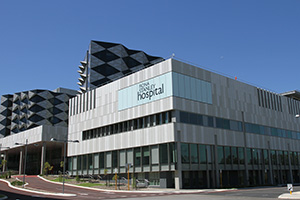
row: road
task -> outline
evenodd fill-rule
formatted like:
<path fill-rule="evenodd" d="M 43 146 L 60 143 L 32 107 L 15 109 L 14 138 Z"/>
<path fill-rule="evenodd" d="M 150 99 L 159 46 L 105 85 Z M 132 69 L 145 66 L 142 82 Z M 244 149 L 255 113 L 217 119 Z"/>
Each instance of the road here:
<path fill-rule="evenodd" d="M 263 187 L 249 188 L 234 190 L 229 190 L 222 192 L 217 192 L 213 190 L 207 190 L 203 192 L 195 194 L 184 194 L 183 192 L 180 194 L 176 194 L 171 192 L 159 193 L 140 193 L 135 192 L 129 193 L 124 192 L 104 191 L 98 191 L 92 190 L 73 187 L 71 186 L 65 185 L 65 193 L 74 194 L 78 195 L 74 197 L 51 196 L 46 194 L 38 194 L 11 189 L 5 182 L 0 182 L 0 193 L 10 197 L 8 198 L 14 200 L 18 199 L 22 200 L 37 199 L 84 199 L 92 200 L 95 199 L 115 199 L 120 200 L 125 198 L 128 200 L 135 200 L 143 198 L 143 200 L 180 200 L 185 199 L 194 200 L 198 199 L 213 200 L 271 200 L 277 199 L 279 195 L 283 193 L 287 193 L 286 187 Z M 54 193 L 62 193 L 62 185 L 48 182 L 44 181 L 36 176 L 33 177 L 26 177 L 26 182 L 30 183 L 27 187 L 35 188 L 41 191 L 46 191 Z M 295 186 L 293 191 L 300 191 L 300 186 Z"/>

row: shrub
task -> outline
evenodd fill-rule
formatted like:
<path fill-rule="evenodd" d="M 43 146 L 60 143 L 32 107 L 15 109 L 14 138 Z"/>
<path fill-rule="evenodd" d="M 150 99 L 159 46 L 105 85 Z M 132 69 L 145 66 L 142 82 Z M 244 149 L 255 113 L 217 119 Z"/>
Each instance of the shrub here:
<path fill-rule="evenodd" d="M 76 182 L 80 182 L 80 177 L 77 175 L 75 179 L 76 179 Z"/>
<path fill-rule="evenodd" d="M 10 183 L 14 186 L 22 186 L 23 184 L 23 182 L 21 181 L 14 181 Z"/>

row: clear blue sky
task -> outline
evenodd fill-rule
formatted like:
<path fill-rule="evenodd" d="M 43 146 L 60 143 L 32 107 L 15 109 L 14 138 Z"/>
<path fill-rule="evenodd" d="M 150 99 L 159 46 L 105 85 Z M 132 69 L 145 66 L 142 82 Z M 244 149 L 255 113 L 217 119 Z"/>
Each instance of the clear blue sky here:
<path fill-rule="evenodd" d="M 0 4 L 0 40 L 1 80 L 0 95 L 35 89 L 53 89 L 60 87 L 78 89 L 77 82 L 79 76 L 77 72 L 79 63 L 83 58 L 88 47 L 90 40 L 96 40 L 121 43 L 129 48 L 142 50 L 149 54 L 166 58 L 173 54 L 177 57 L 205 67 L 211 70 L 226 74 L 233 78 L 237 75 L 238 79 L 279 93 L 291 90 L 299 89 L 300 65 L 300 0 L 227 0 L 163 1 L 121 0 L 115 1 L 93 0 L 53 0 L 49 1 L 35 0 L 12 0 L 6 1 L 2 0 Z"/>

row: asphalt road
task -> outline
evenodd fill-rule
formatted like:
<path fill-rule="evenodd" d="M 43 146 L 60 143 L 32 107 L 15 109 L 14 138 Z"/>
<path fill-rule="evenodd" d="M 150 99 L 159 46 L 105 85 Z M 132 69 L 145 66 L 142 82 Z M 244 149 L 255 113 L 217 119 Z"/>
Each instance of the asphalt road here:
<path fill-rule="evenodd" d="M 288 192 L 286 187 L 257 187 L 253 188 L 239 189 L 238 190 L 219 192 L 210 192 L 195 194 L 190 194 L 174 195 L 170 196 L 154 197 L 148 197 L 142 199 L 144 200 L 181 200 L 185 199 L 192 200 L 197 200 L 201 199 L 206 200 L 274 200 L 278 199 L 278 196 L 284 193 L 288 193 Z M 294 191 L 300 191 L 300 186 L 294 186 Z M 135 199 L 129 198 L 125 200 L 137 200 Z"/>
<path fill-rule="evenodd" d="M 273 200 L 278 198 L 278 196 L 284 193 L 287 193 L 287 187 L 261 187 L 240 189 L 231 191 L 217 192 L 210 190 L 203 192 L 195 194 L 174 194 L 168 192 L 164 193 L 137 193 L 133 192 L 131 193 L 108 191 L 110 192 L 101 191 L 97 191 L 72 187 L 65 185 L 65 193 L 75 194 L 78 196 L 74 197 L 51 196 L 43 194 L 38 194 L 16 190 L 9 188 L 7 184 L 3 182 L 0 182 L 0 194 L 3 194 L 9 197 L 8 199 L 14 200 L 21 199 L 19 200 L 36 199 L 86 199 L 90 200 L 97 199 L 120 199 L 135 200 L 139 199 L 148 200 L 181 200 L 183 199 L 194 200 L 198 199 L 213 200 Z M 35 188 L 40 190 L 47 191 L 55 193 L 62 193 L 62 185 L 46 182 L 36 177 L 27 177 L 26 180 L 29 184 L 27 187 Z M 294 191 L 300 191 L 300 186 L 294 186 Z"/>

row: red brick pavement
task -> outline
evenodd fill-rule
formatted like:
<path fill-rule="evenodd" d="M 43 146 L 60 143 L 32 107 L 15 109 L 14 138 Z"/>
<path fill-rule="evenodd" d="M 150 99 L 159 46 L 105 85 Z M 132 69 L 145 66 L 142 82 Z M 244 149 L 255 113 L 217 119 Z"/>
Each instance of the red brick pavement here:
<path fill-rule="evenodd" d="M 20 193 L 18 194 L 36 195 L 46 197 L 50 197 L 54 199 L 90 199 L 88 200 L 97 199 L 109 199 L 132 198 L 140 198 L 144 197 L 157 196 L 170 195 L 173 193 L 153 193 L 131 192 L 133 193 L 126 192 L 104 191 L 99 191 L 81 188 L 69 186 L 70 185 L 65 185 L 64 188 L 64 192 L 67 194 L 76 194 L 77 196 L 76 197 L 56 196 L 49 195 L 45 194 L 36 194 L 28 192 L 22 191 L 18 191 L 11 188 L 7 189 L 7 187 L 5 187 L 7 191 L 11 192 Z M 24 188 L 29 188 L 41 191 L 52 193 L 62 193 L 62 186 L 61 184 L 51 183 L 43 180 L 36 176 L 26 176 L 26 182 L 29 184 Z M 23 176 L 18 177 L 21 179 L 22 177 Z M 3 185 L 3 182 L 0 183 Z"/>

